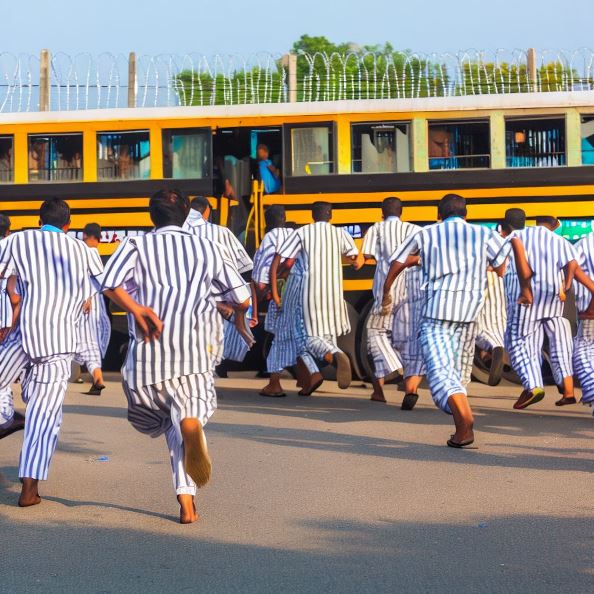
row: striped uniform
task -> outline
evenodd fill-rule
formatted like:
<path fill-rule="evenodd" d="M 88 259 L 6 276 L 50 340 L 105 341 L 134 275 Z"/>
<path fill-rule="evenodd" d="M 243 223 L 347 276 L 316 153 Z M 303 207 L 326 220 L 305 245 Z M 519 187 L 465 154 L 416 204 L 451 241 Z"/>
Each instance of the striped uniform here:
<path fill-rule="evenodd" d="M 195 486 L 183 468 L 183 445 L 179 428 L 181 420 L 190 416 L 198 419 L 204 425 L 217 406 L 212 376 L 212 337 L 210 322 L 218 300 L 240 303 L 249 298 L 249 289 L 224 249 L 213 242 L 196 237 L 178 227 L 170 226 L 141 237 L 130 238 L 122 244 L 107 263 L 103 282 L 104 290 L 122 286 L 141 304 L 152 308 L 163 322 L 163 331 L 160 339 L 146 343 L 132 316 L 128 319 L 130 339 L 128 353 L 122 370 L 124 390 L 128 399 L 128 418 L 135 429 L 155 437 L 165 433 L 170 452 L 174 480 L 178 494 L 195 493 Z"/>
<path fill-rule="evenodd" d="M 564 283 L 563 267 L 576 258 L 575 251 L 569 242 L 544 227 L 537 226 L 515 231 L 508 239 L 508 243 L 514 235 L 522 240 L 529 264 L 533 272 L 532 282 L 533 304 L 527 307 L 517 304 L 520 288 L 514 260 L 510 258 L 510 265 L 504 278 L 507 306 L 508 323 L 505 338 L 506 346 L 512 366 L 521 379 L 523 387 L 528 390 L 543 386 L 542 367 L 542 350 L 545 334 L 549 343 L 552 370 L 556 384 L 561 385 L 564 377 L 573 376 L 573 342 L 569 321 L 563 317 L 564 304 L 559 297 Z"/>
<path fill-rule="evenodd" d="M 452 217 L 443 222 L 426 227 L 406 240 L 394 255 L 392 259 L 404 263 L 409 255 L 419 254 L 421 258 L 423 300 L 420 339 L 432 396 L 437 406 L 446 412 L 451 413 L 447 399 L 454 394 L 466 392 L 466 385 L 470 380 L 476 332 L 476 319 L 482 305 L 487 284 L 487 266 L 497 267 L 505 261 L 507 253 L 503 239 L 488 228 L 466 223 L 462 218 Z"/>
<path fill-rule="evenodd" d="M 487 271 L 488 283 L 484 303 L 479 313 L 477 320 L 477 332 L 476 343 L 479 348 L 484 351 L 491 351 L 497 347 L 504 347 L 507 321 L 506 304 L 504 282 L 494 271 Z"/>
<path fill-rule="evenodd" d="M 350 324 L 343 292 L 342 256 L 350 257 L 359 254 L 354 242 L 347 232 L 326 222 L 316 222 L 297 229 L 283 244 L 279 253 L 283 258 L 290 259 L 300 257 L 303 267 L 303 283 L 302 292 L 303 314 L 306 337 L 306 349 L 314 357 L 321 360 L 327 352 L 338 353 L 337 337 L 350 332 Z"/>
<path fill-rule="evenodd" d="M 13 314 L 12 307 L 7 290 L 7 285 L 8 279 L 0 278 L 0 329 L 11 327 Z M 10 425 L 12 422 L 14 411 L 11 386 L 0 390 L 0 428 Z M 2 243 L 3 239 L 0 239 L 0 250 Z"/>
<path fill-rule="evenodd" d="M 573 360 L 575 373 L 581 385 L 582 393 L 582 402 L 589 403 L 594 403 L 594 320 L 580 320 L 574 344 L 574 355 Z M 579 265 L 590 278 L 594 279 L 594 231 L 574 245 Z M 592 296 L 587 289 L 575 281 L 574 284 L 576 296 L 576 306 L 579 312 L 585 311 L 590 303 Z"/>
<path fill-rule="evenodd" d="M 111 326 L 104 299 L 100 293 L 95 293 L 92 298 L 92 303 L 90 312 L 82 316 L 78 326 L 77 351 L 74 357 L 75 362 L 81 365 L 85 365 L 90 374 L 102 367 L 102 360 L 106 353 L 110 338 Z M 102 270 L 103 266 L 97 249 L 89 247 L 90 257 L 96 261 L 96 267 Z"/>
<path fill-rule="evenodd" d="M 391 289 L 393 308 L 392 314 L 385 316 L 381 314 L 383 295 L 383 288 L 390 265 L 390 258 L 406 238 L 420 229 L 417 225 L 401 221 L 398 217 L 389 217 L 383 221 L 374 224 L 367 232 L 363 241 L 362 252 L 368 257 L 373 257 L 376 261 L 376 268 L 373 283 L 373 290 L 374 302 L 367 323 L 368 352 L 373 361 L 376 378 L 383 378 L 402 368 L 402 363 L 393 341 L 394 312 L 397 308 L 401 314 L 406 315 L 408 309 L 400 307 L 406 296 L 407 271 L 400 275 L 393 284 Z M 403 324 L 408 321 L 401 316 Z"/>
<path fill-rule="evenodd" d="M 40 230 L 30 230 L 11 235 L 2 245 L 0 255 L 0 275 L 17 274 L 19 281 L 19 291 L 22 301 L 18 327 L 0 348 L 0 389 L 5 389 L 18 378 L 23 370 L 27 369 L 23 386 L 23 398 L 27 405 L 27 411 L 24 438 L 19 467 L 19 476 L 43 480 L 47 478 L 50 461 L 56 446 L 62 418 L 62 409 L 72 358 L 77 346 L 77 325 L 80 319 L 84 302 L 95 291 L 93 287 L 101 273 L 84 243 L 63 233 L 54 227 L 45 226 Z"/>
<path fill-rule="evenodd" d="M 242 244 L 229 228 L 206 222 L 200 213 L 192 209 L 189 214 L 183 227 L 187 231 L 197 236 L 219 244 L 226 250 L 230 259 L 234 262 L 237 269 L 242 275 L 253 269 L 253 263 Z M 218 344 L 213 348 L 213 366 L 218 365 L 224 358 L 239 362 L 243 361 L 250 348 L 231 322 L 222 319 L 218 312 L 214 312 L 211 324 L 214 329 L 213 333 L 219 336 Z M 249 328 L 245 328 L 250 332 Z"/>

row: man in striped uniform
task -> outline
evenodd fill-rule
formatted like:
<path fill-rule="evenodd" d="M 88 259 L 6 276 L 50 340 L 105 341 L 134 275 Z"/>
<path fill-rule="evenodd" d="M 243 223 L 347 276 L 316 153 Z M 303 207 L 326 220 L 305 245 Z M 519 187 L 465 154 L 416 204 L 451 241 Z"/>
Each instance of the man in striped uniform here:
<path fill-rule="evenodd" d="M 14 326 L 20 299 L 16 293 L 16 276 L 8 278 L 0 278 L 0 345 L 4 342 Z M 25 417 L 14 410 L 12 388 L 8 386 L 0 390 L 0 439 L 25 428 Z M 0 252 L 2 242 L 10 233 L 11 222 L 8 216 L 0 214 Z"/>
<path fill-rule="evenodd" d="M 487 267 L 491 266 L 501 276 L 505 268 L 506 256 L 503 239 L 487 228 L 466 223 L 466 203 L 462 197 L 451 194 L 441 199 L 438 208 L 440 223 L 428 226 L 408 238 L 395 253 L 384 286 L 384 312 L 392 307 L 391 286 L 401 271 L 415 262 L 415 256 L 420 256 L 425 296 L 420 338 L 431 392 L 436 405 L 444 411 L 453 414 L 456 430 L 447 443 L 450 447 L 461 448 L 474 443 L 473 416 L 467 397 L 466 386 L 470 380 L 476 333 L 476 320 L 483 300 L 487 282 Z"/>
<path fill-rule="evenodd" d="M 97 293 L 85 303 L 85 314 L 81 319 L 78 329 L 78 345 L 74 360 L 81 365 L 85 365 L 88 371 L 93 376 L 93 385 L 87 393 L 98 397 L 105 388 L 102 370 L 102 360 L 107 350 L 111 332 L 111 326 L 104 299 L 101 293 Z M 86 225 L 83 231 L 83 241 L 89 249 L 91 258 L 95 260 L 97 268 L 103 268 L 98 249 L 101 236 L 101 227 L 94 222 Z"/>
<path fill-rule="evenodd" d="M 390 266 L 390 258 L 401 244 L 411 235 L 419 231 L 420 227 L 400 220 L 402 213 L 402 203 L 397 197 L 388 197 L 383 201 L 382 208 L 383 220 L 370 227 L 364 238 L 362 252 L 368 263 L 375 261 L 376 267 L 373 283 L 373 304 L 367 323 L 368 352 L 373 362 L 375 375 L 372 379 L 373 389 L 371 400 L 382 402 L 386 402 L 383 390 L 384 379 L 403 368 L 405 380 L 405 397 L 402 404 L 402 409 L 411 410 L 418 399 L 417 392 L 420 381 L 417 370 L 411 370 L 410 365 L 404 365 L 394 345 L 395 342 L 404 342 L 411 338 L 407 331 L 410 325 L 410 302 L 406 301 L 407 289 L 411 277 L 418 272 L 412 268 L 404 272 L 391 287 L 393 310 L 389 315 L 382 315 L 383 286 Z M 398 336 L 393 336 L 394 318 L 395 309 L 399 314 Z M 413 385 L 417 378 L 419 383 Z"/>
<path fill-rule="evenodd" d="M 285 367 L 294 363 L 279 362 L 283 358 L 279 352 L 281 341 L 276 339 L 276 335 L 279 331 L 279 323 L 286 323 L 286 320 L 281 320 L 281 311 L 271 297 L 270 278 L 270 270 L 275 254 L 293 230 L 285 228 L 286 220 L 285 208 L 280 205 L 272 205 L 265 212 L 266 225 L 267 231 L 259 247 L 254 256 L 254 267 L 252 271 L 252 282 L 257 300 L 261 302 L 266 301 L 268 307 L 265 320 L 265 331 L 272 335 L 272 340 L 267 357 L 267 369 L 270 374 L 269 383 L 260 391 L 260 395 L 268 397 L 282 397 L 286 396 L 280 381 L 281 374 Z"/>
<path fill-rule="evenodd" d="M 306 351 L 314 358 L 336 366 L 338 386 L 344 390 L 349 387 L 352 377 L 350 361 L 347 355 L 337 347 L 337 337 L 349 333 L 351 329 L 343 293 L 342 256 L 357 269 L 364 263 L 352 238 L 345 230 L 331 225 L 332 211 L 331 204 L 326 202 L 315 202 L 312 208 L 313 223 L 300 228 L 290 235 L 280 248 L 279 255 L 291 263 L 299 256 L 303 265 L 303 286 L 302 293 L 303 313 L 306 336 Z M 310 395 L 322 382 L 321 377 L 303 391 L 303 395 Z"/>
<path fill-rule="evenodd" d="M 582 318 L 579 322 L 577 335 L 574 344 L 574 356 L 573 360 L 575 373 L 580 383 L 582 391 L 581 403 L 593 406 L 594 401 L 594 302 L 591 292 L 580 282 L 574 282 L 576 297 L 576 308 Z M 578 259 L 578 264 L 590 280 L 594 279 L 594 232 L 592 232 L 578 242 L 574 246 Z M 576 271 L 576 279 L 580 273 Z"/>
<path fill-rule="evenodd" d="M 253 263 L 242 244 L 229 228 L 208 222 L 211 212 L 210 202 L 205 197 L 197 196 L 191 200 L 191 209 L 184 224 L 184 229 L 194 235 L 219 244 L 226 250 L 228 255 L 234 262 L 241 275 L 246 275 L 253 269 Z M 253 315 L 249 315 L 246 321 L 246 326 L 240 333 L 234 325 L 232 312 L 221 307 L 221 314 L 225 317 L 224 322 L 220 316 L 213 313 L 212 325 L 219 337 L 218 345 L 214 345 L 213 355 L 215 367 L 224 359 L 242 362 L 254 342 L 250 329 L 256 322 Z"/>
<path fill-rule="evenodd" d="M 27 406 L 24 439 L 19 466 L 19 476 L 22 480 L 22 490 L 19 502 L 20 507 L 39 504 L 38 481 L 46 479 L 51 459 L 55 449 L 62 418 L 62 406 L 71 370 L 71 362 L 77 346 L 77 328 L 85 302 L 93 292 L 91 284 L 102 272 L 90 257 L 88 248 L 80 241 L 66 234 L 70 221 L 70 208 L 61 199 L 52 199 L 43 203 L 40 210 L 41 229 L 25 231 L 12 235 L 3 242 L 0 251 L 0 276 L 17 275 L 22 304 L 17 328 L 0 347 L 0 389 L 6 389 L 26 369 L 22 395 Z"/>
<path fill-rule="evenodd" d="M 500 383 L 503 370 L 504 358 L 505 333 L 507 321 L 505 292 L 503 280 L 490 268 L 487 273 L 487 287 L 484 302 L 477 319 L 477 333 L 476 344 L 481 352 L 480 356 L 481 362 L 489 371 L 488 384 L 494 386 Z"/>
<path fill-rule="evenodd" d="M 128 419 L 137 430 L 153 437 L 165 435 L 170 454 L 174 484 L 180 508 L 180 523 L 190 523 L 198 519 L 194 499 L 197 487 L 207 483 L 211 473 L 211 464 L 203 428 L 217 406 L 212 369 L 210 320 L 218 299 L 229 302 L 234 308 L 246 310 L 251 293 L 233 263 L 222 248 L 214 242 L 197 237 L 181 228 L 189 212 L 189 202 L 180 192 L 164 190 L 152 196 L 149 207 L 151 218 L 156 228 L 155 232 L 129 239 L 121 245 L 106 265 L 103 285 L 106 295 L 130 314 L 128 319 L 130 339 L 126 360 L 122 370 L 124 391 L 128 400 Z"/>
<path fill-rule="evenodd" d="M 542 400 L 544 396 L 544 383 L 542 375 L 542 352 L 544 336 L 548 338 L 552 369 L 556 384 L 562 393 L 562 398 L 556 402 L 557 407 L 575 403 L 573 376 L 573 340 L 569 321 L 563 317 L 565 295 L 571 284 L 577 265 L 575 252 L 570 243 L 543 225 L 531 227 L 525 227 L 525 213 L 520 209 L 509 209 L 502 226 L 502 234 L 508 238 L 518 238 L 524 247 L 527 263 L 532 273 L 531 282 L 533 302 L 530 306 L 518 304 L 519 283 L 514 260 L 504 278 L 507 301 L 508 322 L 506 336 L 506 346 L 512 366 L 521 379 L 524 390 L 514 405 L 514 409 L 523 409 Z"/>

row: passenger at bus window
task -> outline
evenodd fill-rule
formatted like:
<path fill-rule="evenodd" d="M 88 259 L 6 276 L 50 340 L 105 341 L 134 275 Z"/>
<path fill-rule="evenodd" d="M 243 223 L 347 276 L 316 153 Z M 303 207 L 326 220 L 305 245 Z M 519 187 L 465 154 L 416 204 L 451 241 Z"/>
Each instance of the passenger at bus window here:
<path fill-rule="evenodd" d="M 430 169 L 444 169 L 449 168 L 449 161 L 451 157 L 451 135 L 446 128 L 440 127 L 432 127 L 429 129 L 428 142 L 428 152 Z"/>
<path fill-rule="evenodd" d="M 280 171 L 273 164 L 269 157 L 269 148 L 264 144 L 259 144 L 257 148 L 258 174 L 260 179 L 264 185 L 264 193 L 271 194 L 279 192 L 281 188 L 281 184 Z"/>
<path fill-rule="evenodd" d="M 10 173 L 12 169 L 12 157 L 11 148 L 7 147 L 4 151 L 0 152 L 0 181 L 10 181 Z"/>
<path fill-rule="evenodd" d="M 32 176 L 33 179 L 41 179 L 41 173 L 45 168 L 46 143 L 41 141 L 36 141 L 31 145 L 29 153 L 29 169 L 33 175 Z"/>

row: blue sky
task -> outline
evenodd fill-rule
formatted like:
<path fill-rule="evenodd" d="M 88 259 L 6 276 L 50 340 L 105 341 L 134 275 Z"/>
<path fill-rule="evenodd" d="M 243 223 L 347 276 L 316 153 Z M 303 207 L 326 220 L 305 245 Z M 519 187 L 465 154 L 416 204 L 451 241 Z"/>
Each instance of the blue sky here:
<path fill-rule="evenodd" d="M 107 51 L 116 53 L 134 51 L 141 53 L 250 53 L 266 50 L 283 53 L 303 33 L 326 36 L 335 41 L 352 41 L 363 44 L 390 41 L 398 49 L 407 48 L 422 52 L 468 49 L 525 48 L 566 48 L 593 47 L 592 32 L 594 5 L 593 0 L 493 0 L 482 3 L 476 0 L 304 0 L 253 2 L 222 0 L 207 3 L 202 0 L 32 0 L 28 2 L 5 0 L 1 3 L 0 22 L 0 51 L 36 53 L 42 48 L 73 53 L 87 51 L 96 54 Z"/>

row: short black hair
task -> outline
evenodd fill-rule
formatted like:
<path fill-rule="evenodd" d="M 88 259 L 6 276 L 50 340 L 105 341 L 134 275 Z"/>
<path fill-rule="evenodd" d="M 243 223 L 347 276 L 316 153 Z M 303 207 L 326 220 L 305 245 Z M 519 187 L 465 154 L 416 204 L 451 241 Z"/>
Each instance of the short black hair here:
<path fill-rule="evenodd" d="M 536 221 L 536 225 L 541 226 L 548 226 L 553 228 L 557 228 L 559 226 L 560 222 L 556 217 L 552 216 L 537 216 L 535 220 Z"/>
<path fill-rule="evenodd" d="M 321 201 L 316 201 L 312 206 L 312 217 L 315 222 L 321 221 L 326 222 L 330 221 L 332 217 L 332 206 L 329 202 Z"/>
<path fill-rule="evenodd" d="M 42 225 L 51 225 L 61 229 L 70 223 L 70 207 L 65 201 L 57 197 L 53 197 L 43 202 L 40 208 L 40 218 Z"/>
<path fill-rule="evenodd" d="M 270 206 L 266 209 L 264 214 L 265 218 L 266 225 L 266 229 L 269 230 L 276 228 L 283 227 L 286 221 L 286 215 L 284 206 L 276 204 Z"/>
<path fill-rule="evenodd" d="M 526 220 L 526 215 L 524 210 L 520 208 L 511 208 L 506 210 L 504 218 L 502 222 L 502 228 L 508 233 L 515 230 L 520 230 L 525 228 Z"/>
<path fill-rule="evenodd" d="M 202 196 L 197 196 L 192 199 L 190 205 L 191 209 L 199 212 L 202 214 L 208 209 L 212 208 L 210 202 L 206 197 Z"/>
<path fill-rule="evenodd" d="M 100 241 L 101 239 L 101 235 L 102 231 L 101 226 L 97 223 L 89 223 L 84 226 L 83 232 L 86 236 L 95 238 Z"/>
<path fill-rule="evenodd" d="M 466 200 L 462 197 L 456 194 L 446 194 L 440 201 L 438 205 L 438 210 L 439 218 L 443 221 L 452 216 L 462 217 L 466 217 L 467 213 Z"/>
<path fill-rule="evenodd" d="M 1 214 L 0 215 L 0 239 L 5 237 L 10 229 L 11 225 L 11 223 L 10 219 L 7 215 Z"/>
<path fill-rule="evenodd" d="M 402 204 L 401 200 L 397 197 L 392 196 L 384 199 L 382 206 L 382 213 L 385 218 L 392 216 L 400 217 L 402 213 Z"/>
<path fill-rule="evenodd" d="M 190 207 L 188 198 L 180 191 L 175 189 L 164 189 L 155 193 L 151 198 L 149 204 L 149 210 L 152 221 L 156 228 L 159 228 L 171 225 L 181 227 L 184 223 L 189 212 Z"/>

